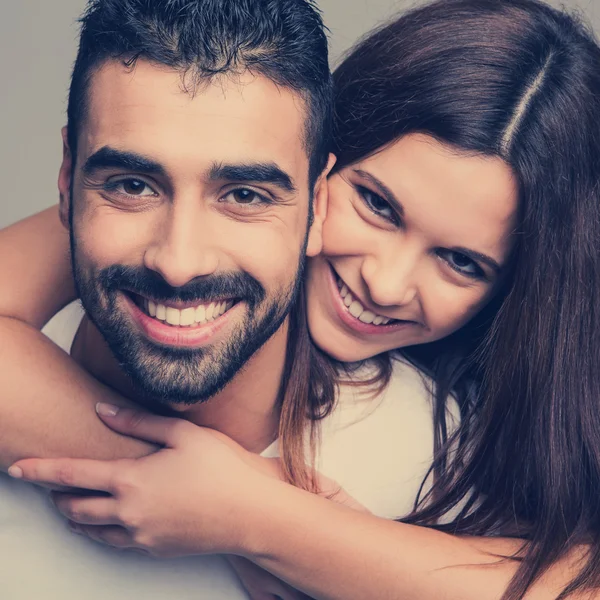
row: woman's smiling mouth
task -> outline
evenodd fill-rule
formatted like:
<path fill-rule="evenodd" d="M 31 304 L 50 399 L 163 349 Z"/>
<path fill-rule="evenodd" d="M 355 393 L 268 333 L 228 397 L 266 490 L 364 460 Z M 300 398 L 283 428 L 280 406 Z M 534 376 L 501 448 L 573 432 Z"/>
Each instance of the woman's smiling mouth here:
<path fill-rule="evenodd" d="M 398 331 L 408 326 L 421 325 L 415 321 L 394 319 L 377 313 L 366 307 L 331 266 L 331 285 L 336 311 L 344 324 L 357 332 L 365 334 L 386 334 Z"/>

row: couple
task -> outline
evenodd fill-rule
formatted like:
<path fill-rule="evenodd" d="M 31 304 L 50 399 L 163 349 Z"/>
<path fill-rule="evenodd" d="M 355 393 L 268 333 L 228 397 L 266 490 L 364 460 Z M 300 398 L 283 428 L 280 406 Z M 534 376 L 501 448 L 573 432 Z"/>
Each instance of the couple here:
<path fill-rule="evenodd" d="M 1 511 L 23 525 L 19 531 L 2 528 L 3 547 L 13 547 L 1 566 L 10 598 L 69 597 L 244 598 L 220 559 L 196 554 L 226 553 L 252 598 L 474 598 L 556 598 L 567 585 L 592 589 L 598 584 L 600 529 L 596 513 L 600 466 L 597 410 L 600 358 L 596 345 L 599 236 L 600 50 L 582 26 L 568 16 L 532 0 L 443 0 L 408 13 L 364 39 L 334 72 L 332 112 L 326 43 L 320 18 L 308 2 L 96 0 L 87 8 L 72 81 L 60 181 L 62 231 L 52 209 L 1 232 L 0 244 L 9 258 L 3 268 L 3 361 L 0 459 L 15 479 L 2 478 Z M 72 303 L 47 326 L 47 333 L 72 354 L 70 359 L 33 331 L 75 296 L 67 257 L 69 240 L 76 288 L 86 313 Z M 67 488 L 53 494 L 55 509 L 45 506 L 45 492 L 17 480 L 96 491 L 83 495 Z M 164 557 L 157 561 L 131 551 L 118 555 L 85 538 Z M 71 539 L 54 515 L 57 508 L 84 537 Z"/>

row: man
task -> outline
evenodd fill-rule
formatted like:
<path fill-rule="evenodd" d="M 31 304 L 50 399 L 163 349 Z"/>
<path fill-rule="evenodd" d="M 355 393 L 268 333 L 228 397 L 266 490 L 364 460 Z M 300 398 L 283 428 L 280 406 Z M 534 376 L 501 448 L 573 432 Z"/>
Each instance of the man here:
<path fill-rule="evenodd" d="M 83 18 L 79 51 L 72 78 L 59 181 L 62 222 L 69 228 L 76 285 L 86 311 L 71 349 L 72 356 L 97 378 L 142 404 L 179 411 L 190 421 L 216 427 L 253 451 L 263 451 L 277 437 L 278 413 L 289 328 L 288 314 L 298 291 L 305 255 L 318 253 L 321 212 L 311 202 L 319 203 L 328 160 L 326 149 L 330 91 L 327 43 L 320 17 L 308 0 L 205 0 L 91 0 Z M 15 565 L 9 560 L 2 563 L 3 599 L 42 597 L 37 582 L 43 582 L 44 597 L 129 598 L 244 598 L 238 583 L 216 559 L 150 564 L 139 557 L 115 557 L 112 553 L 50 535 L 51 548 L 38 543 L 24 547 L 34 568 L 40 568 L 34 551 L 46 555 L 55 576 L 15 580 Z M 39 491 L 13 487 L 5 481 L 3 513 L 18 522 L 20 509 L 47 511 L 34 503 Z M 78 325 L 80 317 L 71 313 L 69 321 Z"/>
<path fill-rule="evenodd" d="M 326 150 L 330 82 L 326 42 L 319 16 L 305 0 L 93 0 L 83 20 L 80 47 L 72 81 L 59 182 L 62 222 L 70 231 L 73 271 L 86 316 L 72 305 L 46 331 L 88 372 L 125 396 L 155 410 L 179 413 L 194 423 L 219 429 L 253 452 L 263 452 L 278 435 L 280 399 L 286 392 L 286 356 L 295 358 L 289 313 L 297 294 L 305 256 L 319 252 L 325 176 L 331 166 Z M 0 526 L 0 547 L 12 550 L 0 564 L 3 598 L 21 600 L 32 598 L 244 598 L 241 587 L 220 558 L 156 561 L 127 553 L 119 555 L 70 534 L 48 504 L 43 491 L 1 477 L 0 518 L 18 525 L 18 530 Z M 385 468 L 394 484 L 385 489 L 367 454 L 402 456 L 384 449 L 387 440 L 398 438 L 396 425 L 373 440 L 373 425 L 360 432 L 361 407 L 338 419 L 363 441 L 340 435 L 337 451 L 346 461 L 338 472 L 349 472 L 359 459 L 370 466 L 363 470 L 363 492 L 373 490 L 371 508 L 390 517 L 399 514 L 396 492 L 406 483 L 388 458 Z M 80 435 L 96 417 L 83 405 L 81 413 L 68 415 Z M 378 407 L 377 413 L 387 424 L 401 423 L 401 418 Z M 107 430 L 116 453 L 122 440 Z M 64 448 L 54 448 L 54 454 L 65 454 Z M 53 405 L 48 423 L 58 411 Z M 6 467 L 15 458 L 3 457 Z"/>
<path fill-rule="evenodd" d="M 81 44 L 73 75 L 59 182 L 62 221 L 70 226 L 74 279 L 87 314 L 74 355 L 113 387 L 142 402 L 146 399 L 184 409 L 189 420 L 225 424 L 235 432 L 244 423 L 244 445 L 251 449 L 265 448 L 277 429 L 272 410 L 280 388 L 287 338 L 287 316 L 297 292 L 305 256 L 320 251 L 319 222 L 310 229 L 313 193 L 318 197 L 327 161 L 325 148 L 330 86 L 325 38 L 319 17 L 307 2 L 206 1 L 112 2 L 105 0 L 91 3 L 82 25 Z M 239 395 L 261 398 L 260 404 L 240 402 Z M 254 428 L 247 429 L 248 413 L 252 412 Z"/>

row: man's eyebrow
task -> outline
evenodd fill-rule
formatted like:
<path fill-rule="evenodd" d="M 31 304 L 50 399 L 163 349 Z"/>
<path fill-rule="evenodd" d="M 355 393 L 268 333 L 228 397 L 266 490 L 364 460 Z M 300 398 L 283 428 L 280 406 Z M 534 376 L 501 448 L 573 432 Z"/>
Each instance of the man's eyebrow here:
<path fill-rule="evenodd" d="M 222 180 L 226 181 L 244 183 L 244 182 L 269 183 L 277 186 L 288 193 L 295 193 L 297 189 L 293 182 L 292 177 L 274 163 L 220 164 L 213 165 L 209 172 L 209 181 L 215 181 Z"/>
<path fill-rule="evenodd" d="M 133 152 L 117 150 L 108 146 L 104 146 L 88 158 L 83 167 L 84 174 L 89 175 L 98 170 L 116 168 L 151 175 L 156 175 L 165 176 L 165 170 L 162 165 L 142 155 Z"/>
<path fill-rule="evenodd" d="M 404 216 L 404 208 L 402 204 L 392 191 L 379 179 L 370 173 L 361 169 L 353 169 L 354 173 L 370 181 L 375 186 L 378 188 L 379 192 L 384 198 L 387 201 L 393 206 L 400 216 Z"/>
<path fill-rule="evenodd" d="M 355 173 L 371 182 L 379 191 L 386 201 L 388 201 L 396 209 L 400 216 L 404 216 L 404 209 L 402 204 L 389 188 L 375 176 L 361 169 L 354 169 Z M 496 274 L 500 274 L 502 270 L 502 266 L 494 259 L 487 255 L 468 248 L 460 247 L 454 247 L 449 250 L 463 254 L 467 256 L 476 262 L 482 262 L 489 266 Z"/>

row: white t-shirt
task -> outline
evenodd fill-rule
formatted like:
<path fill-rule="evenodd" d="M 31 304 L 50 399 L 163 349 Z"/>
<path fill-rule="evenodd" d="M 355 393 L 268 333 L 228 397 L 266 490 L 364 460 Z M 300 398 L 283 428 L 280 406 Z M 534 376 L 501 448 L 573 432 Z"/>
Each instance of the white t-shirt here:
<path fill-rule="evenodd" d="M 243 600 L 247 597 L 235 575 L 223 558 L 216 556 L 156 560 L 129 552 L 118 552 L 71 533 L 67 528 L 64 520 L 51 505 L 46 490 L 0 475 L 0 600 L 204 600 Z M 351 387 L 342 388 L 337 408 L 323 421 L 318 466 L 321 472 L 337 482 L 351 495 L 377 515 L 394 518 L 410 512 L 421 483 L 431 462 L 433 445 L 432 414 L 429 394 L 423 376 L 410 365 L 400 362 L 395 367 L 392 381 L 384 393 L 372 400 L 367 400 Z M 68 353 L 83 315 L 81 305 L 74 303 L 65 308 L 44 328 L 47 335 Z M 271 456 L 277 453 L 276 444 L 263 453 Z"/>

